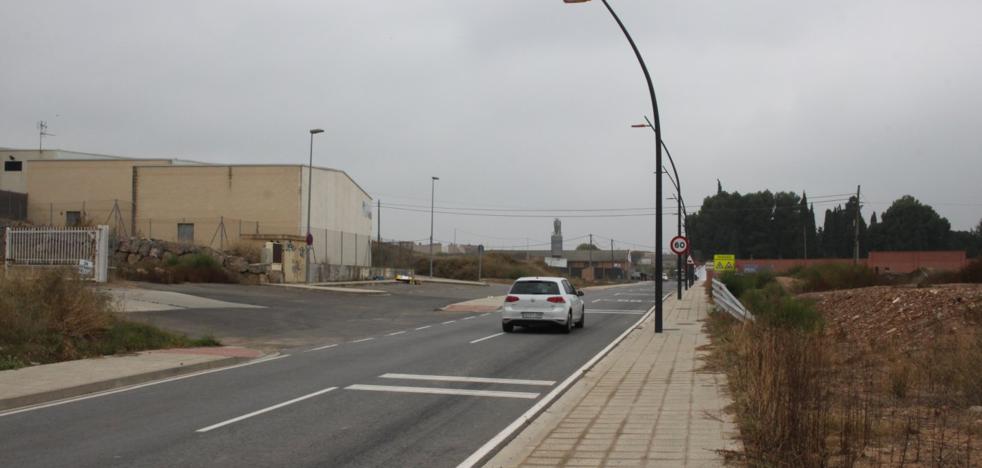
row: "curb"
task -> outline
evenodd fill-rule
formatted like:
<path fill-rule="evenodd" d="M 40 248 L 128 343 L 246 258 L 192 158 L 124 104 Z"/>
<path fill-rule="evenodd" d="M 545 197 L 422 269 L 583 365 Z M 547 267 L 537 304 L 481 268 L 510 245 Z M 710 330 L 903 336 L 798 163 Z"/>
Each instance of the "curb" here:
<path fill-rule="evenodd" d="M 569 376 L 548 394 L 540 400 L 532 407 L 458 465 L 457 468 L 468 468 L 482 466 L 489 461 L 537 418 L 548 409 L 592 368 L 605 358 L 654 313 L 655 306 L 652 306 L 646 313 L 606 347 Z M 662 297 L 662 302 L 669 297 L 670 293 Z"/>
<path fill-rule="evenodd" d="M 131 375 L 119 378 L 85 384 L 0 400 L 0 412 L 74 397 L 91 393 L 99 392 L 165 378 L 206 370 L 228 366 L 252 360 L 257 358 L 239 357 L 228 357 L 226 358 L 185 366 L 176 367 L 138 374 Z"/>

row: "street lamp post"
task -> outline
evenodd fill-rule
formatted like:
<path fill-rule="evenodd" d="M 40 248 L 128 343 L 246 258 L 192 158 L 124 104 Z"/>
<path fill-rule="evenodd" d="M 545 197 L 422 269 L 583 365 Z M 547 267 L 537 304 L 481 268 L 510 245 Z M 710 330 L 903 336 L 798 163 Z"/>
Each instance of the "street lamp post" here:
<path fill-rule="evenodd" d="M 321 129 L 309 129 L 310 137 L 310 147 L 308 171 L 308 178 L 307 217 L 306 243 L 305 256 L 305 282 L 309 284 L 311 280 L 310 257 L 310 251 L 312 247 L 311 218 L 312 183 L 312 158 L 313 138 L 315 134 L 319 134 L 325 131 Z"/>
<path fill-rule="evenodd" d="M 671 154 L 663 140 L 661 140 L 661 146 L 667 155 L 675 175 L 674 180 L 663 166 L 656 173 L 660 175 L 662 171 L 669 175 L 669 179 L 673 184 L 676 190 L 677 212 L 677 220 L 678 226 L 677 235 L 682 236 L 682 209 L 683 199 L 680 188 L 680 181 L 675 163 Z M 677 259 L 677 295 L 678 299 L 682 299 L 682 276 L 683 260 L 680 254 Z M 657 140 L 659 134 L 646 115 L 645 117 L 646 124 L 635 124 L 631 127 L 638 128 L 651 128 L 655 131 Z M 686 275 L 686 290 L 688 287 L 688 275 Z"/>
<path fill-rule="evenodd" d="M 432 176 L 431 179 L 431 225 L 429 241 L 429 276 L 432 278 L 434 274 L 433 270 L 434 256 L 433 249 L 434 237 L 433 239 L 434 231 L 434 211 L 435 189 L 435 181 L 439 180 L 439 177 Z"/>
<path fill-rule="evenodd" d="M 655 268 L 656 279 L 655 284 L 656 301 L 655 308 L 655 333 L 663 333 L 663 305 L 662 301 L 663 287 L 661 279 L 663 274 L 662 217 L 662 180 L 659 172 L 656 181 L 656 222 L 655 245 L 656 249 Z M 656 168 L 662 168 L 662 145 L 660 119 L 656 97 L 651 77 L 642 56 L 633 39 L 620 19 L 610 5 L 607 0 L 602 0 L 602 2 L 621 30 L 635 54 L 646 80 L 653 112 L 654 124 L 653 129 L 656 135 Z M 564 0 L 564 3 L 584 3 L 591 0 Z"/>

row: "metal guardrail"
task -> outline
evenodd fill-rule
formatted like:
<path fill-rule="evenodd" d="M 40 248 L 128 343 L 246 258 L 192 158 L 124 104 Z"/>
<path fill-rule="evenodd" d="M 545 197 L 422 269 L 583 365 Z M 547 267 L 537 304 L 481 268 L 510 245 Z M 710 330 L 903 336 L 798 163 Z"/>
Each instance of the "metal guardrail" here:
<path fill-rule="evenodd" d="M 712 280 L 712 294 L 713 300 L 716 306 L 725 311 L 735 318 L 742 322 L 748 320 L 753 321 L 755 316 L 728 290 L 724 283 L 714 278 Z"/>

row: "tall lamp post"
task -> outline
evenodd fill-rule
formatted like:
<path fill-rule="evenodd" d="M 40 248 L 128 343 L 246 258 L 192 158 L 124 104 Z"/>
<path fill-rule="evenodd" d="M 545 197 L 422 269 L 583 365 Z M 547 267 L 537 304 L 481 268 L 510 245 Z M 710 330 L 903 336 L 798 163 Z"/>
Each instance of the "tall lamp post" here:
<path fill-rule="evenodd" d="M 434 231 L 434 211 L 435 189 L 435 182 L 440 178 L 433 176 L 431 179 L 431 225 L 429 241 L 429 276 L 432 278 L 434 274 L 433 270 L 434 256 L 433 248 L 434 238 L 433 239 Z"/>
<path fill-rule="evenodd" d="M 323 129 L 316 128 L 310 130 L 310 149 L 308 171 L 308 182 L 307 187 L 308 191 L 307 204 L 307 218 L 306 243 L 307 247 L 305 250 L 305 283 L 311 283 L 310 255 L 310 251 L 312 247 L 311 218 L 312 181 L 312 157 L 313 139 L 315 134 L 324 133 Z"/>
<path fill-rule="evenodd" d="M 673 180 L 669 174 L 669 178 L 676 190 L 677 195 L 676 199 L 677 203 L 677 218 L 678 228 L 677 235 L 682 236 L 682 209 L 683 199 L 680 188 L 680 181 L 676 166 L 670 152 L 664 142 L 660 138 L 655 126 L 650 121 L 646 115 L 645 118 L 646 124 L 635 124 L 631 127 L 638 128 L 652 128 L 656 134 L 656 139 L 660 140 L 660 145 L 664 150 L 667 155 L 675 176 Z M 682 256 L 678 256 L 677 261 L 677 296 L 680 300 L 682 296 L 682 267 L 683 263 Z M 664 172 L 668 174 L 665 168 L 661 167 L 657 174 Z M 686 289 L 688 286 L 688 278 L 686 278 Z"/>
<path fill-rule="evenodd" d="M 663 333 L 663 305 L 662 301 L 663 285 L 661 279 L 663 274 L 662 217 L 662 181 L 660 172 L 656 178 L 656 223 L 655 244 L 656 248 L 655 269 L 656 280 L 655 285 L 656 300 L 655 309 L 655 333 Z M 656 136 L 656 168 L 662 168 L 662 145 L 660 119 L 656 97 L 651 77 L 642 56 L 633 39 L 620 19 L 610 5 L 607 0 L 602 0 L 602 2 L 619 27 L 632 48 L 641 67 L 647 83 L 653 113 L 654 123 L 653 129 Z M 562 0 L 566 3 L 584 3 L 591 0 Z"/>

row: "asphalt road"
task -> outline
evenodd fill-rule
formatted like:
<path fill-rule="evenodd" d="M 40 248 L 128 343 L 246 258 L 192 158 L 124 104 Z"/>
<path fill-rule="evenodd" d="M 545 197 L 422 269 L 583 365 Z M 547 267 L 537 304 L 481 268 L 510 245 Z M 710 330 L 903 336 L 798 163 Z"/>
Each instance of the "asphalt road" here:
<path fill-rule="evenodd" d="M 356 336 L 334 330 L 331 336 L 345 336 L 344 342 L 330 339 L 286 351 L 281 357 L 258 363 L 18 413 L 0 413 L 0 466 L 236 466 L 456 466 L 632 325 L 655 302 L 652 283 L 587 293 L 587 326 L 566 336 L 553 330 L 528 330 L 502 335 L 499 314 L 457 314 L 456 318 L 418 311 L 381 326 L 368 327 L 373 333 Z M 675 285 L 666 282 L 666 294 Z M 250 302 L 239 296 L 233 301 Z"/>

